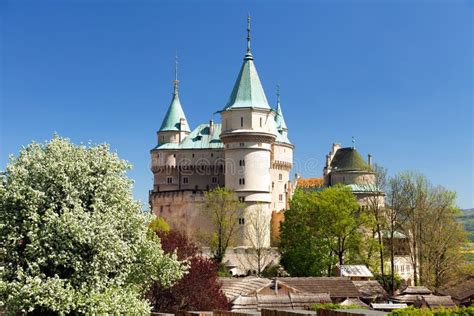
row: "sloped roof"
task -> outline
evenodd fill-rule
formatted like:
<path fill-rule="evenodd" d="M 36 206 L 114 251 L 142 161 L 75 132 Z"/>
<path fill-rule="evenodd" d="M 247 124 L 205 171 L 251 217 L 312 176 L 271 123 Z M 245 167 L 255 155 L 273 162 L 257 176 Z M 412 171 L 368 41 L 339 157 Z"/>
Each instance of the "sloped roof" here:
<path fill-rule="evenodd" d="M 180 121 L 182 118 L 186 120 L 182 130 L 189 132 L 190 130 L 182 107 L 179 98 L 176 85 L 174 91 L 172 100 L 169 106 L 160 128 L 158 132 L 165 131 L 179 131 Z"/>
<path fill-rule="evenodd" d="M 466 300 L 470 298 L 474 298 L 474 276 L 466 278 L 462 281 L 455 283 L 457 284 L 452 284 L 442 288 L 438 292 L 439 294 L 448 295 L 457 300 L 462 301 Z"/>
<path fill-rule="evenodd" d="M 357 288 L 359 292 L 361 297 L 365 299 L 376 300 L 385 300 L 388 296 L 387 292 L 385 290 L 379 282 L 374 280 L 370 280 L 366 281 L 353 281 L 354 284 Z"/>
<path fill-rule="evenodd" d="M 272 284 L 272 280 L 266 278 L 250 277 L 246 277 L 244 278 L 220 278 L 221 285 L 222 285 L 221 289 L 228 299 L 230 301 L 234 300 L 240 295 L 247 296 L 256 293 L 256 291 L 264 287 Z"/>
<path fill-rule="evenodd" d="M 422 296 L 422 302 L 424 302 L 429 308 L 444 307 L 455 307 L 456 305 L 450 296 L 443 296 L 429 295 L 425 295 L 427 296 Z"/>
<path fill-rule="evenodd" d="M 363 265 L 340 265 L 339 268 L 341 276 L 348 277 L 373 277 L 373 273 L 369 270 L 367 266 Z"/>
<path fill-rule="evenodd" d="M 283 114 L 281 108 L 280 102 L 278 102 L 277 105 L 275 119 L 276 125 L 278 130 L 287 129 L 287 126 L 285 122 Z"/>
<path fill-rule="evenodd" d="M 345 306 L 352 306 L 354 305 L 362 307 L 369 307 L 369 305 L 368 305 L 360 300 L 361 299 L 355 298 L 347 298 L 347 299 L 340 303 L 340 305 Z"/>
<path fill-rule="evenodd" d="M 326 293 L 315 294 L 299 293 L 287 293 L 280 295 L 275 295 L 267 294 L 263 295 L 259 294 L 247 295 L 240 295 L 233 301 L 231 309 L 233 312 L 254 311 L 264 309 L 300 310 L 308 309 L 311 305 L 319 303 L 321 304 L 326 303 L 331 303 L 331 297 Z"/>
<path fill-rule="evenodd" d="M 333 298 L 355 298 L 360 296 L 359 292 L 355 285 L 349 278 L 341 277 L 297 277 L 293 278 L 289 277 L 285 277 L 278 280 L 290 286 L 305 292 L 312 293 L 328 293 Z"/>
<path fill-rule="evenodd" d="M 239 108 L 252 108 L 271 109 L 269 105 L 262 86 L 260 79 L 253 61 L 253 56 L 249 51 L 245 56 L 244 61 L 241 68 L 228 101 L 223 110 L 222 111 Z"/>
<path fill-rule="evenodd" d="M 432 294 L 432 291 L 427 288 L 428 287 L 422 286 L 408 286 L 408 287 L 404 289 L 401 293 L 402 295 L 406 294 L 410 294 L 425 295 Z"/>
<path fill-rule="evenodd" d="M 180 143 L 167 143 L 158 145 L 155 149 L 210 149 L 225 148 L 219 137 L 221 130 L 221 124 L 214 123 L 213 126 L 212 133 L 210 133 L 210 129 L 209 124 L 201 124 L 197 127 Z"/>
<path fill-rule="evenodd" d="M 330 165 L 333 171 L 370 171 L 371 169 L 354 147 L 347 147 L 345 148 L 341 148 L 337 150 L 332 160 Z"/>
<path fill-rule="evenodd" d="M 324 179 L 320 177 L 321 178 L 298 178 L 297 181 L 297 187 L 306 189 L 307 188 L 320 188 L 324 187 Z"/>

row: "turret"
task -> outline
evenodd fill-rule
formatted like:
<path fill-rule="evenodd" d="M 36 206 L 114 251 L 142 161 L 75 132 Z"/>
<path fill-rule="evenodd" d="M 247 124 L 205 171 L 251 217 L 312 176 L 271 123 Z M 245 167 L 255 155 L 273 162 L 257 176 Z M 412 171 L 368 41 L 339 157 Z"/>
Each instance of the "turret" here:
<path fill-rule="evenodd" d="M 182 107 L 179 99 L 178 86 L 179 82 L 178 77 L 178 63 L 176 58 L 175 76 L 175 80 L 173 82 L 174 89 L 172 99 L 160 128 L 157 133 L 159 145 L 166 143 L 179 143 L 190 133 L 190 129 L 188 124 Z"/>

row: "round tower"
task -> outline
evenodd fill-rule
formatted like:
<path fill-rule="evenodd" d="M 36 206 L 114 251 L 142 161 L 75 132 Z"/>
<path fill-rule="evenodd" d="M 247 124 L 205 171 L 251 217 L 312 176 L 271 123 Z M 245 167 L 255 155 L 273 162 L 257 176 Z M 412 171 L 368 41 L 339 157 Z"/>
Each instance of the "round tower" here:
<path fill-rule="evenodd" d="M 253 57 L 250 48 L 250 17 L 248 23 L 247 51 L 241 68 L 228 102 L 221 112 L 222 128 L 220 138 L 224 145 L 224 152 L 226 164 L 225 175 L 225 186 L 234 191 L 241 201 L 245 203 L 247 207 L 240 221 L 243 245 L 252 246 L 249 236 L 249 222 L 256 218 L 263 220 L 270 225 L 271 215 L 271 176 L 270 172 L 272 159 L 272 148 L 276 138 L 275 132 L 275 113 L 268 104 L 263 88 L 253 61 Z M 267 244 L 270 245 L 270 229 L 268 229 Z"/>

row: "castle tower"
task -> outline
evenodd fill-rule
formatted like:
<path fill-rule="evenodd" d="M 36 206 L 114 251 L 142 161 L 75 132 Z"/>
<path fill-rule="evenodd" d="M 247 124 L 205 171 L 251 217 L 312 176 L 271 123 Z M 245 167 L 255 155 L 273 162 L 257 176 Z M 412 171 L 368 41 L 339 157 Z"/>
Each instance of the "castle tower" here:
<path fill-rule="evenodd" d="M 294 147 L 288 138 L 288 129 L 283 114 L 280 99 L 280 90 L 278 85 L 277 88 L 277 105 L 275 111 L 275 131 L 276 139 L 272 149 L 272 164 L 270 172 L 272 180 L 271 188 L 272 199 L 272 203 L 271 207 L 273 211 L 272 216 L 272 244 L 277 243 L 279 237 L 280 225 L 284 218 L 283 211 L 289 208 L 289 201 L 292 195 L 293 191 L 292 183 L 290 181 L 290 174 L 293 164 L 293 153 Z"/>
<path fill-rule="evenodd" d="M 247 51 L 241 68 L 229 99 L 224 109 L 220 112 L 222 123 L 222 131 L 220 138 L 224 145 L 224 154 L 226 163 L 225 176 L 225 186 L 234 191 L 241 201 L 246 202 L 247 208 L 241 220 L 243 237 L 245 237 L 246 224 L 245 219 L 249 219 L 261 212 L 270 224 L 271 214 L 271 176 L 270 171 L 272 159 L 272 147 L 276 139 L 275 130 L 275 113 L 268 104 L 264 91 L 254 64 L 254 60 L 250 47 L 250 17 L 248 17 Z M 268 246 L 270 243 L 270 232 L 268 232 Z M 250 245 L 244 239 L 243 244 Z"/>
<path fill-rule="evenodd" d="M 157 133 L 158 139 L 158 144 L 171 143 L 179 143 L 190 133 L 190 129 L 187 122 L 184 112 L 179 99 L 178 88 L 179 81 L 178 78 L 178 62 L 176 57 L 175 70 L 175 79 L 173 82 L 174 88 L 172 100 L 169 106 L 160 128 Z"/>

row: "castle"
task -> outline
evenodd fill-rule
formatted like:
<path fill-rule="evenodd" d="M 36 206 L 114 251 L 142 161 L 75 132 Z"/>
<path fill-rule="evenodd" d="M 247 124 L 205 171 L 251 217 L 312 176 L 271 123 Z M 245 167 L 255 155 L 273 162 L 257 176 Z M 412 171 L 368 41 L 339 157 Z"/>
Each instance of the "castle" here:
<path fill-rule="evenodd" d="M 269 104 L 255 66 L 250 44 L 250 18 L 248 18 L 247 35 L 247 48 L 240 71 L 228 100 L 220 111 L 221 123 L 210 121 L 191 129 L 179 99 L 179 83 L 176 70 L 172 100 L 157 134 L 157 146 L 151 150 L 151 169 L 153 173 L 153 188 L 148 194 L 152 213 L 166 219 L 171 227 L 180 229 L 193 236 L 212 229 L 211 221 L 201 210 L 205 192 L 217 187 L 225 187 L 233 191 L 245 207 L 238 219 L 240 245 L 226 254 L 227 262 L 233 273 L 244 274 L 252 268 L 238 260 L 251 245 L 248 239 L 248 218 L 253 214 L 261 214 L 270 227 L 265 238 L 265 246 L 271 246 L 271 237 L 278 238 L 280 222 L 284 220 L 284 212 L 288 207 L 288 202 L 297 186 L 307 190 L 317 190 L 340 183 L 350 187 L 362 208 L 368 207 L 370 203 L 377 203 L 383 207 L 385 193 L 378 190 L 371 155 L 365 161 L 354 147 L 354 140 L 351 147 L 343 147 L 339 144 L 334 144 L 327 156 L 322 178 L 302 179 L 297 176 L 294 182 L 290 182 L 290 172 L 293 166 L 294 145 L 290 142 L 278 92 L 276 107 L 272 108 Z M 412 278 L 408 256 L 396 256 L 396 270 L 406 279 Z M 271 258 L 278 262 L 278 253 Z"/>
<path fill-rule="evenodd" d="M 219 186 L 223 186 L 233 191 L 241 202 L 245 203 L 245 210 L 239 220 L 242 245 L 249 245 L 245 238 L 246 214 L 260 212 L 269 224 L 273 213 L 281 213 L 287 206 L 292 190 L 290 179 L 290 171 L 293 165 L 293 146 L 288 137 L 288 130 L 283 115 L 279 97 L 275 109 L 269 105 L 255 65 L 250 45 L 250 18 L 248 18 L 247 37 L 247 47 L 241 68 L 228 101 L 219 112 L 221 117 L 221 124 L 210 121 L 191 130 L 179 99 L 177 75 L 174 81 L 174 90 L 171 102 L 157 135 L 158 144 L 151 152 L 152 164 L 151 168 L 154 176 L 154 186 L 149 196 L 152 212 L 158 216 L 164 217 L 171 226 L 184 228 L 189 234 L 210 228 L 210 221 L 199 210 L 204 198 L 204 192 Z M 266 244 L 270 246 L 270 231 L 266 237 Z"/>

